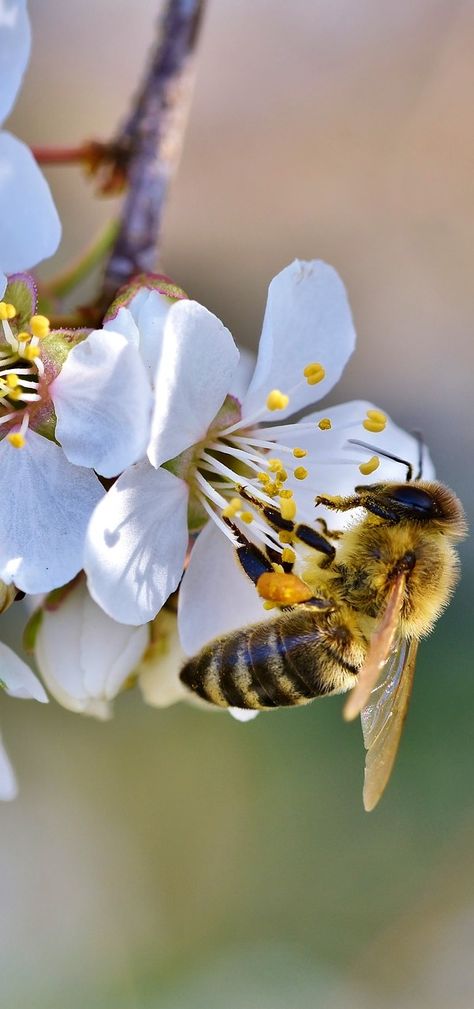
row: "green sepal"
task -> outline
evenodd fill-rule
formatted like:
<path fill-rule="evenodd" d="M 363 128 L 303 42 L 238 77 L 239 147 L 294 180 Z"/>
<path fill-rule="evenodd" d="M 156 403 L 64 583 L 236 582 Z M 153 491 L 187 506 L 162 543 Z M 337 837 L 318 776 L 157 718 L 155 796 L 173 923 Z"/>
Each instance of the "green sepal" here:
<path fill-rule="evenodd" d="M 30 317 L 35 313 L 37 298 L 37 289 L 33 277 L 25 273 L 17 273 L 9 276 L 7 286 L 4 294 L 2 300 L 15 306 L 17 314 L 11 322 L 14 324 L 14 330 L 18 332 L 26 328 L 29 322 Z"/>
<path fill-rule="evenodd" d="M 54 408 L 51 404 L 51 408 L 48 417 L 43 421 L 37 422 L 35 429 L 37 433 L 50 440 L 55 442 L 55 433 L 57 420 Z"/>
<path fill-rule="evenodd" d="M 63 329 L 53 330 L 45 337 L 41 341 L 41 348 L 50 359 L 57 370 L 59 372 L 66 360 L 71 349 L 85 340 L 92 330 L 83 328 L 81 329 Z"/>
<path fill-rule="evenodd" d="M 37 609 L 36 609 L 28 620 L 24 628 L 22 644 L 25 651 L 30 654 L 34 652 L 37 635 L 41 625 L 43 617 L 43 609 L 41 606 Z"/>
<path fill-rule="evenodd" d="M 110 306 L 104 318 L 104 323 L 109 322 L 115 318 L 121 308 L 127 308 L 133 298 L 141 289 L 145 288 L 151 291 L 155 291 L 165 297 L 172 304 L 179 300 L 187 299 L 187 294 L 167 276 L 158 274 L 144 272 L 134 276 L 129 283 L 120 288 L 114 300 Z"/>

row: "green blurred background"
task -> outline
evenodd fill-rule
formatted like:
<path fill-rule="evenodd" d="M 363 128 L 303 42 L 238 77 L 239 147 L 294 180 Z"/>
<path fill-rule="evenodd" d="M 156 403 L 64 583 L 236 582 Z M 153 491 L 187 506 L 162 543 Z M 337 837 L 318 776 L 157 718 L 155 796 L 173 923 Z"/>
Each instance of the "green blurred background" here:
<path fill-rule="evenodd" d="M 133 692 L 118 700 L 115 719 L 106 726 L 69 714 L 52 703 L 46 708 L 2 698 L 1 725 L 22 786 L 18 801 L 1 807 L 0 977 L 3 1003 L 13 1009 L 298 1009 L 361 1007 L 388 1009 L 473 1009 L 472 947 L 474 938 L 472 736 L 472 544 L 463 547 L 463 581 L 449 610 L 420 652 L 413 702 L 395 774 L 381 806 L 368 817 L 361 807 L 363 752 L 359 727 L 342 724 L 340 699 L 329 699 L 302 711 L 273 713 L 247 725 L 182 706 L 162 712 L 145 707 Z M 336 265 L 348 286 L 360 344 L 332 401 L 358 396 L 373 399 L 405 427 L 423 430 L 441 478 L 454 487 L 472 515 L 472 401 L 474 300 L 472 279 L 474 171 L 473 94 L 474 5 L 454 0 L 420 0 L 399 4 L 346 0 L 221 0 L 210 5 L 203 32 L 194 102 L 182 160 L 166 216 L 163 263 L 169 274 L 224 319 L 240 343 L 256 346 L 269 279 L 293 257 L 321 257 Z M 87 136 L 108 137 L 122 118 L 152 37 L 156 4 L 109 0 L 86 6 L 77 0 L 30 0 L 35 46 L 24 89 L 9 126 L 30 143 L 78 142 Z M 113 202 L 98 203 L 76 169 L 55 169 L 49 176 L 64 222 L 64 242 L 49 271 L 78 251 L 114 210 Z M 2 635 L 16 639 L 11 611 L 2 622 Z"/>

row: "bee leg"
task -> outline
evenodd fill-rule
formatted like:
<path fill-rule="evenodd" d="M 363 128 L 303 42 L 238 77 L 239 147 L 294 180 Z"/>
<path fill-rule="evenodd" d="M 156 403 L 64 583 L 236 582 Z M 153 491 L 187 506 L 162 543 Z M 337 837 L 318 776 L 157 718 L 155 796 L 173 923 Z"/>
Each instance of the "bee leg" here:
<path fill-rule="evenodd" d="M 383 519 L 394 524 L 398 522 L 398 518 L 396 514 L 380 496 L 370 493 L 370 487 L 366 490 L 363 486 L 356 489 L 356 494 L 347 497 L 318 495 L 315 500 L 316 505 L 323 505 L 328 508 L 337 511 L 346 511 L 361 507 Z"/>
<path fill-rule="evenodd" d="M 228 518 L 223 519 L 232 531 L 238 543 L 236 550 L 237 557 L 245 573 L 256 586 L 261 575 L 265 573 L 272 573 L 274 569 L 270 559 L 254 544 L 247 538 L 237 526 Z"/>
<path fill-rule="evenodd" d="M 336 552 L 334 546 L 325 537 L 310 526 L 304 523 L 295 523 L 291 520 L 283 518 L 280 511 L 277 507 L 263 503 L 256 498 L 244 487 L 239 487 L 239 494 L 247 500 L 262 513 L 273 530 L 279 533 L 288 533 L 311 548 L 325 555 L 326 559 L 324 563 L 329 564 L 333 561 Z"/>
<path fill-rule="evenodd" d="M 315 520 L 320 527 L 322 532 L 327 539 L 338 540 L 342 538 L 344 534 L 342 530 L 330 530 L 325 519 L 320 517 Z"/>

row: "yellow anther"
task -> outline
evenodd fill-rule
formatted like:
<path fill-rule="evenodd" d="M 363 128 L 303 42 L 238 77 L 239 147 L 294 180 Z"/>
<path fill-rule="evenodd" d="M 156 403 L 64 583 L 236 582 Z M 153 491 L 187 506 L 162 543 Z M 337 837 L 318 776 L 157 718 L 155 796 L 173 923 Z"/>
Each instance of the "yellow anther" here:
<path fill-rule="evenodd" d="M 3 321 L 11 319 L 16 316 L 16 308 L 10 303 L 2 301 L 0 303 L 0 320 Z"/>
<path fill-rule="evenodd" d="M 14 432 L 7 435 L 7 439 L 10 443 L 10 444 L 16 448 L 20 448 L 24 446 L 26 442 L 24 436 L 19 432 Z"/>
<path fill-rule="evenodd" d="M 29 342 L 31 339 L 31 333 L 30 333 L 26 331 L 22 331 L 17 335 L 17 339 L 19 343 L 24 342 Z"/>
<path fill-rule="evenodd" d="M 277 473 L 283 468 L 283 464 L 281 460 L 277 458 L 269 458 L 267 461 L 268 468 L 270 472 Z"/>
<path fill-rule="evenodd" d="M 365 430 L 371 433 L 378 433 L 382 432 L 385 428 L 386 422 L 381 423 L 368 418 L 363 421 L 363 426 Z"/>
<path fill-rule="evenodd" d="M 50 322 L 48 318 L 43 315 L 33 315 L 30 320 L 30 327 L 33 335 L 39 338 L 44 338 L 50 333 Z"/>
<path fill-rule="evenodd" d="M 279 497 L 282 499 L 289 499 L 293 497 L 293 491 L 290 489 L 283 489 L 285 488 L 281 489 L 279 493 Z"/>
<path fill-rule="evenodd" d="M 254 520 L 254 515 L 249 511 L 243 511 L 240 515 L 240 519 L 247 524 L 251 524 Z"/>
<path fill-rule="evenodd" d="M 380 460 L 378 456 L 374 456 L 366 462 L 359 465 L 359 470 L 361 474 L 365 475 L 369 475 L 373 472 L 378 468 L 380 464 Z"/>
<path fill-rule="evenodd" d="M 269 394 L 266 401 L 266 405 L 267 409 L 273 411 L 285 409 L 289 402 L 289 396 L 274 388 Z"/>
<path fill-rule="evenodd" d="M 261 483 L 265 485 L 269 483 L 270 482 L 270 478 L 266 472 L 260 471 L 257 474 L 257 480 Z"/>
<path fill-rule="evenodd" d="M 28 345 L 21 352 L 21 357 L 27 360 L 32 361 L 40 356 L 40 350 L 38 346 L 34 346 Z"/>
<path fill-rule="evenodd" d="M 278 574 L 285 574 L 282 564 L 278 563 L 274 563 L 272 564 L 273 570 L 274 572 Z"/>
<path fill-rule="evenodd" d="M 285 547 L 282 552 L 282 561 L 285 563 L 291 563 L 291 564 L 295 561 L 296 557 L 294 550 L 289 547 Z"/>
<path fill-rule="evenodd" d="M 286 470 L 282 468 L 278 473 L 277 476 L 277 480 L 283 483 L 288 479 L 288 474 Z"/>
<path fill-rule="evenodd" d="M 14 373 L 9 373 L 5 379 L 7 385 L 10 390 L 16 389 L 20 385 L 20 380 L 18 376 Z"/>
<path fill-rule="evenodd" d="M 222 514 L 225 517 L 229 518 L 233 518 L 240 509 L 242 505 L 241 499 L 237 497 L 233 497 L 230 501 L 227 506 L 223 509 Z"/>
<path fill-rule="evenodd" d="M 382 411 L 375 409 L 367 410 L 367 417 L 372 420 L 376 422 L 386 424 L 387 422 L 387 417 Z"/>
<path fill-rule="evenodd" d="M 302 458 L 306 457 L 308 453 L 306 449 L 295 447 L 292 453 L 295 458 Z"/>
<path fill-rule="evenodd" d="M 304 370 L 304 375 L 308 384 L 313 385 L 317 384 L 325 378 L 326 373 L 323 365 L 318 362 L 314 362 L 307 365 Z"/>
<path fill-rule="evenodd" d="M 281 500 L 280 507 L 280 512 L 283 519 L 288 520 L 293 520 L 296 514 L 296 501 L 292 498 Z"/>
<path fill-rule="evenodd" d="M 332 428 L 332 424 L 330 419 L 328 418 L 322 418 L 318 423 L 319 430 L 320 429 L 324 431 L 325 430 L 329 430 Z"/>
<path fill-rule="evenodd" d="M 299 480 L 303 480 L 307 478 L 308 474 L 308 470 L 305 467 L 301 466 L 295 468 L 294 473 L 295 478 Z"/>
<path fill-rule="evenodd" d="M 278 535 L 279 541 L 284 544 L 289 544 L 293 542 L 293 533 L 289 531 L 285 530 L 281 530 Z"/>
<path fill-rule="evenodd" d="M 8 390 L 7 394 L 9 399 L 13 401 L 17 401 L 21 399 L 23 391 L 21 387 L 19 386 L 14 389 Z"/>

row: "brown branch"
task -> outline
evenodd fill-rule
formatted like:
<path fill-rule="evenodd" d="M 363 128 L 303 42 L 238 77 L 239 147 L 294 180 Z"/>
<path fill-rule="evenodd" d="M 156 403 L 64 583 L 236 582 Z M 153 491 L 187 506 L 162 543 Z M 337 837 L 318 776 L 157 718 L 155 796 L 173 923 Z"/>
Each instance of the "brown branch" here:
<path fill-rule="evenodd" d="M 116 240 L 106 267 L 103 285 L 103 300 L 108 304 L 119 287 L 137 272 L 152 271 L 156 265 L 162 213 L 170 179 L 177 162 L 187 112 L 192 60 L 205 0 L 168 0 L 159 38 L 152 54 L 150 65 L 129 117 L 111 146 L 120 152 L 128 186 Z"/>

